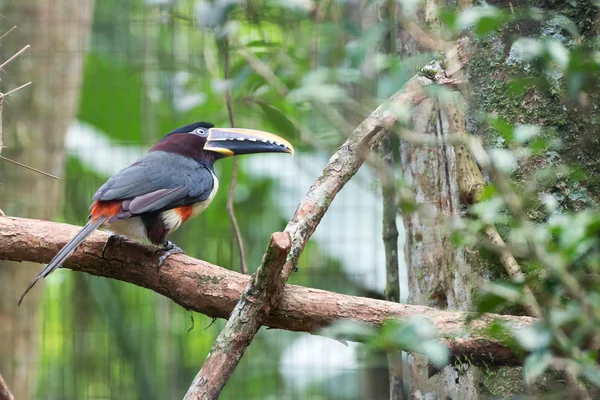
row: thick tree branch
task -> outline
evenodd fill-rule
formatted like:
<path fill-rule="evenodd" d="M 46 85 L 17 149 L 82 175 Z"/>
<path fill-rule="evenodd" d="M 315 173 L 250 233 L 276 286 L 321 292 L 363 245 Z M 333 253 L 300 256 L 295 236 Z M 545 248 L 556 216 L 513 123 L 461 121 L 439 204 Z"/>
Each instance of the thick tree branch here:
<path fill-rule="evenodd" d="M 192 384 L 186 395 L 184 400 L 207 399 L 217 399 L 221 391 L 238 364 L 243 354 L 269 314 L 276 305 L 283 288 L 279 277 L 291 246 L 291 239 L 288 233 L 277 232 L 273 234 L 261 265 L 244 290 L 227 323 L 215 341 L 207 358 Z"/>
<path fill-rule="evenodd" d="M 185 308 L 216 318 L 228 318 L 251 277 L 181 254 L 171 256 L 158 272 L 156 268 L 155 248 L 132 241 L 123 240 L 120 246 L 109 247 L 103 259 L 100 253 L 109 234 L 102 232 L 97 232 L 85 241 L 82 245 L 65 264 L 65 268 L 124 281 L 150 289 L 171 299 Z M 490 365 L 514 365 L 520 362 L 520 357 L 498 342 L 479 333 L 467 335 L 465 325 L 468 313 L 439 310 L 423 306 L 410 305 L 339 294 L 321 290 L 286 284 L 278 304 L 265 321 L 265 325 L 274 328 L 314 333 L 340 319 L 347 319 L 379 326 L 388 318 L 404 319 L 417 316 L 429 319 L 434 324 L 455 357 L 467 356 L 473 362 L 484 362 Z M 0 259 L 47 263 L 81 227 L 45 221 L 7 217 L 0 217 Z M 501 321 L 514 329 L 536 322 L 534 318 L 503 315 L 488 315 L 474 321 L 470 327 L 471 332 L 483 332 L 493 321 Z"/>

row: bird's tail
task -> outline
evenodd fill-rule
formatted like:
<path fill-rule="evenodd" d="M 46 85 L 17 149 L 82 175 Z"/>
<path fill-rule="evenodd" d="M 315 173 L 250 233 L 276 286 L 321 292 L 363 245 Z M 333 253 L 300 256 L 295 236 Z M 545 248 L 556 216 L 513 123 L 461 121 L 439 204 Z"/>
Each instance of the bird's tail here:
<path fill-rule="evenodd" d="M 91 220 L 60 250 L 51 261 L 37 276 L 29 285 L 20 298 L 17 305 L 20 305 L 25 296 L 40 278 L 44 278 L 46 277 L 65 262 L 67 258 L 71 256 L 77 248 L 90 234 L 106 221 L 107 217 L 102 217 L 97 219 Z"/>

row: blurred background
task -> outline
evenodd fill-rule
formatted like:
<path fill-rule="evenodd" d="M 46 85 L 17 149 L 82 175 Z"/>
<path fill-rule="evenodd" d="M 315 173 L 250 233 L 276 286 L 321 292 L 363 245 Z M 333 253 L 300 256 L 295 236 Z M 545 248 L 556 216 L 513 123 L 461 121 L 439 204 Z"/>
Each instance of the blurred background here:
<path fill-rule="evenodd" d="M 236 126 L 267 130 L 289 139 L 297 149 L 295 158 L 261 154 L 241 159 L 235 197 L 235 209 L 245 243 L 250 273 L 257 268 L 271 232 L 282 230 L 300 200 L 345 136 L 378 104 L 377 97 L 388 97 L 430 56 L 407 57 L 393 67 L 393 74 L 378 80 L 378 62 L 364 63 L 382 36 L 375 5 L 367 1 L 324 2 L 294 1 L 98 0 L 0 0 L 0 32 L 19 27 L 1 40 L 2 61 L 29 43 L 32 48 L 5 67 L 0 85 L 3 92 L 31 80 L 32 85 L 4 100 L 4 155 L 61 177 L 59 182 L 7 163 L 0 162 L 0 207 L 8 215 L 46 219 L 80 225 L 86 223 L 91 196 L 109 176 L 135 160 L 171 129 L 200 120 L 229 127 L 225 91 L 231 90 Z M 185 310 L 153 292 L 121 282 L 60 270 L 35 288 L 19 309 L 16 299 L 42 266 L 2 262 L 0 269 L 0 370 L 18 399 L 182 399 L 224 323 Z M 385 357 L 366 356 L 359 345 L 306 334 L 264 329 L 258 334 L 222 394 L 223 399 L 354 399 L 384 397 L 388 389 Z M 373 170 L 366 168 L 338 196 L 302 256 L 290 283 L 382 299 L 385 286 L 385 263 L 381 232 L 381 202 Z M 227 193 L 232 172 L 231 158 L 215 165 L 221 188 L 210 208 L 169 237 L 190 255 L 239 272 L 240 262 L 235 237 L 226 212 Z M 309 100 L 336 109 L 336 117 L 306 105 Z M 272 77 L 255 72 L 263 62 Z M 348 96 L 366 101 L 339 103 Z"/>

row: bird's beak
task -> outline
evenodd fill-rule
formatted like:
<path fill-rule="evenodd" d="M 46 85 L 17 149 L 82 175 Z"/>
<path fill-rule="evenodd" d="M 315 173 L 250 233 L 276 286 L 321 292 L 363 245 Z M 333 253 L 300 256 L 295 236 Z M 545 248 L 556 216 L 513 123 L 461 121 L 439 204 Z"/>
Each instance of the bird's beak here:
<path fill-rule="evenodd" d="M 230 156 L 246 154 L 276 152 L 293 154 L 294 150 L 291 144 L 286 140 L 273 134 L 257 130 L 238 128 L 209 128 L 208 133 L 207 141 L 203 149 L 220 153 L 226 156 Z"/>

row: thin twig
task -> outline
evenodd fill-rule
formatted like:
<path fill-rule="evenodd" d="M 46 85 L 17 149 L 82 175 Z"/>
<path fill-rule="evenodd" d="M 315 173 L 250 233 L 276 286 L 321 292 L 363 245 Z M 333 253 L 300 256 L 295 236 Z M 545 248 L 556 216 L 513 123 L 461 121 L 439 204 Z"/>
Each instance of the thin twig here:
<path fill-rule="evenodd" d="M 8 92 L 4 93 L 0 93 L 0 98 L 2 98 L 10 95 L 30 85 L 32 82 L 30 81 L 18 87 L 13 89 Z"/>
<path fill-rule="evenodd" d="M 14 400 L 14 397 L 8 387 L 6 383 L 1 374 L 0 375 L 0 400 Z"/>
<path fill-rule="evenodd" d="M 17 165 L 36 172 L 41 174 L 52 178 L 57 180 L 60 179 L 56 176 L 40 170 L 29 166 L 18 162 L 0 155 L 0 159 L 10 162 Z"/>
<path fill-rule="evenodd" d="M 240 272 L 244 274 L 248 273 L 247 265 L 242 234 L 235 214 L 234 205 L 234 194 L 237 181 L 239 167 L 238 158 L 234 155 L 233 161 L 231 181 L 229 189 L 226 207 L 230 221 L 234 230 L 239 252 L 240 262 Z M 232 128 L 235 128 L 235 121 L 230 88 L 228 83 L 230 66 L 229 57 L 229 47 L 226 43 L 224 51 L 224 77 L 226 81 L 226 87 L 225 96 L 228 113 L 229 121 Z"/>
<path fill-rule="evenodd" d="M 29 48 L 30 48 L 30 45 L 27 45 L 24 47 L 16 53 L 3 63 L 0 66 L 0 70 L 17 57 Z"/>
<path fill-rule="evenodd" d="M 16 26 L 14 26 L 6 32 L 1 36 L 0 35 L 0 40 L 1 40 L 14 30 L 18 27 Z"/>

